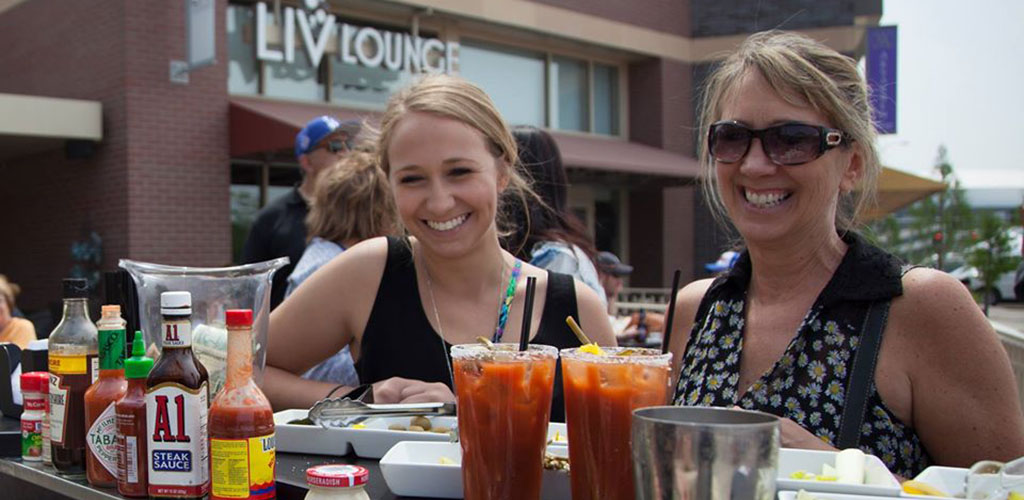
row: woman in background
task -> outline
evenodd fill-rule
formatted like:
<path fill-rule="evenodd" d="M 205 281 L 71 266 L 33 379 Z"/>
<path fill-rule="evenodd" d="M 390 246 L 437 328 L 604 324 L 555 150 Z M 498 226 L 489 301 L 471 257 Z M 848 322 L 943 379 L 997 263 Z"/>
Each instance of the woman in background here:
<path fill-rule="evenodd" d="M 0 342 L 9 342 L 17 345 L 24 350 L 31 341 L 36 340 L 36 335 L 33 324 L 26 319 L 13 316 L 16 306 L 15 298 L 20 292 L 20 287 L 16 284 L 9 282 L 5 275 L 0 274 Z"/>
<path fill-rule="evenodd" d="M 289 277 L 285 297 L 289 297 L 307 278 L 336 256 L 363 240 L 396 233 L 395 208 L 386 176 L 376 163 L 376 155 L 367 148 L 359 148 L 349 153 L 340 161 L 321 174 L 313 193 L 310 210 L 306 220 L 309 243 L 298 263 Z M 302 376 L 308 379 L 331 382 L 358 387 L 359 381 L 349 348 L 345 346 L 333 356 L 306 371 Z"/>
<path fill-rule="evenodd" d="M 576 216 L 569 211 L 567 199 L 568 180 L 556 142 L 547 132 L 532 126 L 514 127 L 513 132 L 519 151 L 519 160 L 532 180 L 532 187 L 543 202 L 528 204 L 529 218 L 524 217 L 522 205 L 512 204 L 512 218 L 519 221 L 517 231 L 507 238 L 506 247 L 519 257 L 538 267 L 572 276 L 594 290 L 604 302 L 605 294 L 594 262 L 597 252 L 593 242 Z"/>

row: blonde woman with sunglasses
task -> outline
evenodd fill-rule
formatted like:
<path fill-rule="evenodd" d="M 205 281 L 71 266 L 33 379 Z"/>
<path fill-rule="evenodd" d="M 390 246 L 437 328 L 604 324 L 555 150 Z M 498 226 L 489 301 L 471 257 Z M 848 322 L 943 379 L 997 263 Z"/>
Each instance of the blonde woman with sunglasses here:
<path fill-rule="evenodd" d="M 733 269 L 719 279 L 694 282 L 680 291 L 671 347 L 677 367 L 676 404 L 739 407 L 782 416 L 782 446 L 819 449 L 857 447 L 882 459 L 892 472 L 910 479 L 931 463 L 965 467 L 980 459 L 1008 460 L 1024 454 L 1024 421 L 1009 360 L 997 337 L 964 286 L 943 272 L 921 268 L 906 269 L 895 257 L 872 245 L 853 230 L 860 211 L 870 201 L 880 169 L 866 88 L 853 60 L 802 35 L 780 32 L 755 33 L 708 77 L 700 119 L 703 136 L 700 147 L 705 193 L 718 216 L 735 226 L 745 247 Z"/>

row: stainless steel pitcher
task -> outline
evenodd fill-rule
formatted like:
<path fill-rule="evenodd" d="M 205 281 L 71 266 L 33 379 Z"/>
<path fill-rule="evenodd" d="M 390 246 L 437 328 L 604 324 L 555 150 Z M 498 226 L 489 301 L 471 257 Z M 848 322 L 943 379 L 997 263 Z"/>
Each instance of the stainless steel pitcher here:
<path fill-rule="evenodd" d="M 632 427 L 632 451 L 637 500 L 685 499 L 714 500 L 771 500 L 775 495 L 780 433 L 778 418 L 765 413 L 722 408 L 665 406 L 638 409 L 633 412 Z"/>

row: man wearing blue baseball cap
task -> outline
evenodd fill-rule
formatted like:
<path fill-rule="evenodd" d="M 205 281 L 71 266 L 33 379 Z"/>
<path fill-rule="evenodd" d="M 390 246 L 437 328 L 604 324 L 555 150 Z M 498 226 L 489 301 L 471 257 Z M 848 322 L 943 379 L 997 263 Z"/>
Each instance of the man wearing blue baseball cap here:
<path fill-rule="evenodd" d="M 353 143 L 361 128 L 357 120 L 340 121 L 333 117 L 325 115 L 311 120 L 297 135 L 295 141 L 295 154 L 302 171 L 302 181 L 286 194 L 275 199 L 260 210 L 251 228 L 243 250 L 243 261 L 247 263 L 263 261 L 287 255 L 291 262 L 275 273 L 271 293 L 271 308 L 275 308 L 284 298 L 288 277 L 307 246 L 305 219 L 309 210 L 308 202 L 320 173 L 328 167 L 338 162 L 343 155 L 352 148 Z"/>

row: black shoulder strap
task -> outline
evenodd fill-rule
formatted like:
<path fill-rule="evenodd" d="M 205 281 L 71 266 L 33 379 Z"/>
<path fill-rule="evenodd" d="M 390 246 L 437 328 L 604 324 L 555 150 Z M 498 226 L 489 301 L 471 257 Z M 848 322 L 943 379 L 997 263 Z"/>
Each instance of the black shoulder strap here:
<path fill-rule="evenodd" d="M 839 449 L 854 448 L 858 446 L 860 439 L 860 431 L 864 418 L 869 392 L 874 383 L 874 374 L 883 331 L 886 325 L 891 299 L 885 299 L 870 304 L 860 337 L 858 346 L 848 378 L 844 405 L 836 445 Z"/>

